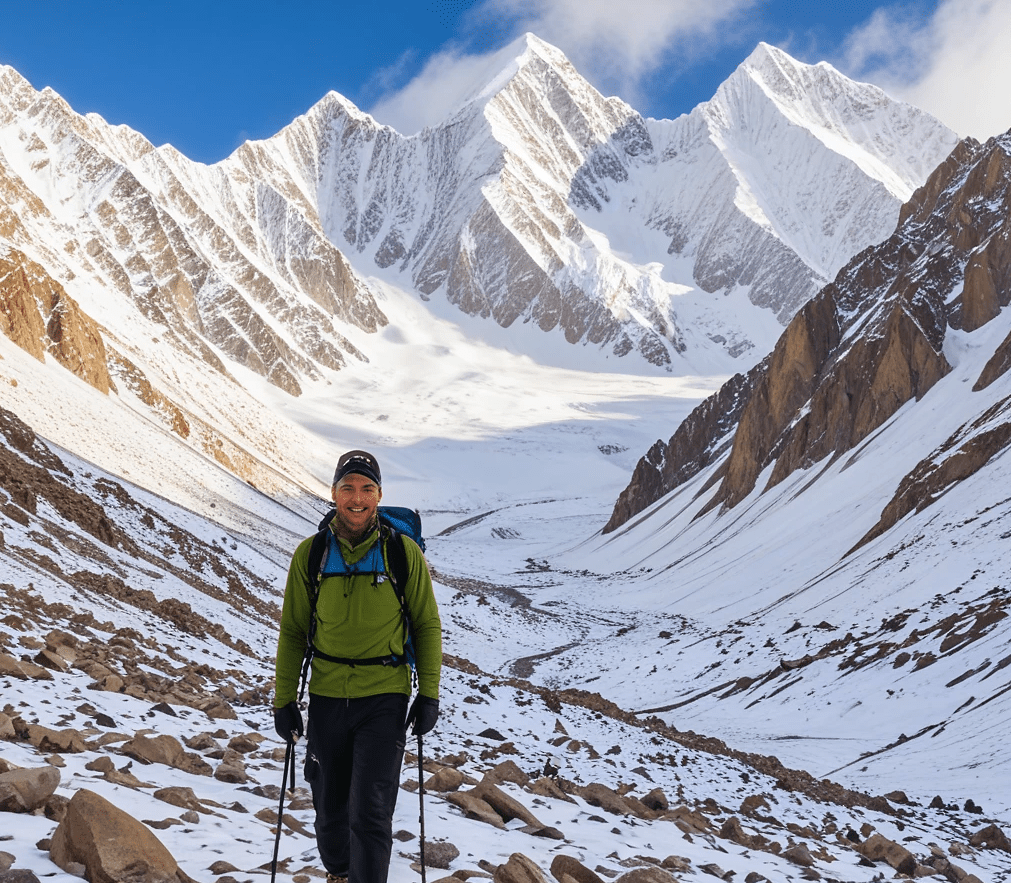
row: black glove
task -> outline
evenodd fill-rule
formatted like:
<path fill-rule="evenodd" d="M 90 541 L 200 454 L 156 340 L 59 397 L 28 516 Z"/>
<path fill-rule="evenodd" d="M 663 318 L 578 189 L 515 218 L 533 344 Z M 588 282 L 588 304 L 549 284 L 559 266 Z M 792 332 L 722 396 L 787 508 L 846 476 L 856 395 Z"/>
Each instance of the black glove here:
<path fill-rule="evenodd" d="M 433 729 L 439 716 L 439 700 L 424 696 L 419 694 L 414 700 L 408 714 L 405 726 L 410 728 L 413 723 L 412 735 L 424 735 Z"/>
<path fill-rule="evenodd" d="M 303 735 L 304 730 L 302 716 L 295 700 L 282 707 L 274 709 L 274 723 L 276 732 L 283 741 L 292 742 Z"/>

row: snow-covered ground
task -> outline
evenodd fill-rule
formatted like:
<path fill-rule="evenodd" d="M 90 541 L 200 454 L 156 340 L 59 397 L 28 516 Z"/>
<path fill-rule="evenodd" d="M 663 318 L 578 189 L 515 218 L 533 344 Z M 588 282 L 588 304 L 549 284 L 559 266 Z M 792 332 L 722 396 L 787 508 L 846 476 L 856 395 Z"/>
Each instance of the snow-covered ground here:
<path fill-rule="evenodd" d="M 750 794 L 772 794 L 777 824 L 814 828 L 837 860 L 819 868 L 828 879 L 872 880 L 877 872 L 838 849 L 826 825 L 872 828 L 926 856 L 929 843 L 965 842 L 981 817 L 925 807 L 937 793 L 948 807 L 971 798 L 1006 829 L 1011 812 L 1006 781 L 1007 632 L 1000 621 L 970 644 L 973 676 L 965 652 L 938 653 L 944 634 L 936 631 L 911 649 L 937 652 L 932 666 L 896 665 L 899 643 L 951 615 L 968 615 L 951 630 L 969 630 L 975 608 L 1006 595 L 1003 473 L 988 472 L 847 559 L 841 557 L 874 522 L 897 479 L 959 420 L 944 391 L 963 382 L 957 370 L 923 400 L 914 423 L 891 422 L 854 457 L 832 464 L 812 490 L 800 491 L 821 468 L 805 471 L 727 514 L 691 521 L 698 480 L 659 504 L 641 527 L 600 538 L 599 530 L 639 456 L 721 383 L 724 377 L 662 378 L 602 373 L 598 354 L 587 352 L 585 365 L 553 366 L 478 340 L 450 319 L 422 322 L 423 307 L 392 286 L 385 306 L 398 318 L 375 344 L 384 369 L 356 367 L 331 375 L 295 400 L 244 374 L 247 392 L 182 360 L 173 365 L 180 388 L 198 378 L 234 433 L 277 479 L 269 494 L 252 487 L 166 430 L 126 396 L 103 397 L 51 361 L 42 366 L 0 337 L 0 402 L 61 447 L 87 489 L 106 471 L 148 489 L 131 494 L 208 544 L 217 543 L 280 591 L 290 549 L 313 528 L 337 453 L 360 445 L 376 452 L 383 466 L 385 502 L 422 509 L 449 652 L 493 677 L 446 669 L 443 722 L 427 748 L 433 757 L 468 752 L 462 770 L 475 779 L 503 758 L 536 775 L 548 759 L 571 782 L 634 785 L 639 796 L 660 785 L 675 806 L 714 799 L 717 830 Z M 599 809 L 506 787 L 567 840 L 551 841 L 469 820 L 437 795 L 428 798 L 427 836 L 455 843 L 462 853 L 452 869 L 500 863 L 519 850 L 546 868 L 558 850 L 615 871 L 635 855 L 677 856 L 779 881 L 800 876 L 788 860 L 709 835 L 686 840 L 672 823 L 608 818 Z M 680 731 L 692 730 L 873 795 L 903 789 L 918 806 L 905 818 L 784 794 L 734 759 L 691 749 L 641 728 L 568 705 L 553 709 L 509 676 L 558 690 L 579 686 L 629 711 L 655 712 Z M 277 801 L 175 770 L 134 765 L 133 774 L 154 785 L 187 784 L 201 797 L 246 808 L 157 832 L 188 873 L 200 880 L 218 858 L 250 873 L 268 860 L 269 823 L 254 816 Z M 224 729 L 217 742 L 258 727 L 272 739 L 267 708 L 239 709 L 239 721 L 213 721 L 188 708 L 169 718 L 131 697 L 86 690 L 89 678 L 74 673 L 49 684 L 3 683 L 4 703 L 46 725 L 77 726 L 73 710 L 85 699 L 130 735 L 147 727 L 179 737 Z M 224 670 L 241 666 L 258 683 L 270 676 L 274 628 L 138 567 L 130 577 L 160 598 L 178 595 L 255 649 L 255 663 L 218 643 L 157 636 Z M 61 794 L 92 787 L 144 820 L 176 816 L 147 793 L 108 784 L 83 766 L 93 755 L 67 755 Z M 0 844 L 24 866 L 52 876 L 56 868 L 33 845 L 54 828 L 44 817 L 12 817 L 11 839 Z M 47 602 L 69 601 L 67 586 L 22 563 L 4 581 L 31 583 Z M 1007 879 L 999 852 L 976 851 L 955 860 L 985 881 Z M 285 833 L 286 872 L 317 866 L 311 839 Z M 248 769 L 262 786 L 281 780 L 270 742 Z M 416 841 L 397 842 L 392 880 L 411 880 Z M 25 744 L 0 743 L 0 755 L 19 766 L 42 760 Z M 416 831 L 417 796 L 403 793 L 395 828 Z M 849 633 L 856 640 L 798 668 L 781 668 Z M 885 641 L 893 645 L 873 664 L 837 667 L 863 646 L 871 657 Z M 7 547 L 38 543 L 31 530 L 4 524 Z M 496 753 L 497 742 L 478 735 L 491 726 L 517 746 L 517 756 Z M 96 617 L 138 627 L 136 610 L 105 608 Z M 771 839 L 797 838 L 795 831 L 744 819 Z M 569 738 L 550 746 L 559 719 Z M 908 611 L 897 629 L 881 622 Z"/>

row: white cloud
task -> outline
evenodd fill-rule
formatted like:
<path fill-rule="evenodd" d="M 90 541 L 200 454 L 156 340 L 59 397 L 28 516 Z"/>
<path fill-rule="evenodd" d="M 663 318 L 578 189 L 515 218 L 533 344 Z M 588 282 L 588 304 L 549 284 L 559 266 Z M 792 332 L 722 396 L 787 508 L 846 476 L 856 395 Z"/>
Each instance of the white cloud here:
<path fill-rule="evenodd" d="M 638 0 L 634 3 L 617 0 L 486 0 L 469 15 L 469 30 L 497 48 L 477 54 L 451 46 L 430 58 L 421 72 L 402 89 L 379 100 L 370 111 L 377 119 L 409 134 L 442 121 L 467 97 L 484 86 L 507 65 L 514 46 L 498 47 L 528 31 L 563 50 L 579 71 L 605 94 L 617 94 L 635 106 L 641 81 L 671 59 L 675 52 L 686 59 L 698 56 L 705 46 L 721 43 L 728 32 L 719 30 L 759 0 Z"/>
<path fill-rule="evenodd" d="M 1011 128 L 1011 4 L 1005 0 L 943 0 L 930 20 L 917 20 L 908 9 L 878 10 L 869 21 L 849 36 L 840 68 L 850 76 L 876 83 L 893 95 L 931 112 L 962 136 L 971 135 L 982 140 Z"/>
<path fill-rule="evenodd" d="M 623 95 L 633 90 L 640 78 L 654 70 L 675 51 L 693 55 L 693 48 L 684 38 L 691 37 L 693 41 L 721 40 L 723 34 L 715 30 L 755 4 L 755 0 L 640 0 L 633 2 L 620 0 L 488 0 L 482 9 L 489 15 L 513 17 L 524 30 L 532 32 L 563 50 L 580 70 L 594 81 L 614 84 Z"/>
<path fill-rule="evenodd" d="M 516 51 L 511 44 L 504 49 L 486 54 L 467 54 L 451 47 L 430 57 L 419 74 L 398 91 L 392 93 L 381 99 L 370 109 L 370 113 L 380 122 L 391 126 L 403 134 L 413 134 L 428 126 L 442 122 L 474 92 L 482 87 L 509 63 L 509 56 Z"/>

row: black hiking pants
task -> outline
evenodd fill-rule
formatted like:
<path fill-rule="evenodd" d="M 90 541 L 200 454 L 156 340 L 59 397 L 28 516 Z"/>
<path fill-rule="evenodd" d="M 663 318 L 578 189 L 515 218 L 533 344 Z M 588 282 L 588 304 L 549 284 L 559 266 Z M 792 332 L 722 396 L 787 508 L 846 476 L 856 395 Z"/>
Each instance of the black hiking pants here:
<path fill-rule="evenodd" d="M 403 694 L 382 694 L 353 700 L 310 695 L 305 776 L 311 787 L 316 818 L 315 827 L 318 848 L 323 865 L 329 873 L 349 877 L 349 883 L 386 883 L 392 849 L 392 824 L 406 739 L 405 725 L 408 697 Z"/>

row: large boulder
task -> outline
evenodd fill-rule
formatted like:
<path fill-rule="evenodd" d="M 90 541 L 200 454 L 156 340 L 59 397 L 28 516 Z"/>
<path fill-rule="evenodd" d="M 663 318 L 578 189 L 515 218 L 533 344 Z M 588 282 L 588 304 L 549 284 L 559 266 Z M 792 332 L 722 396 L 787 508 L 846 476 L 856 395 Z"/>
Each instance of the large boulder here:
<path fill-rule="evenodd" d="M 80 731 L 72 728 L 57 730 L 39 725 L 33 724 L 28 726 L 27 732 L 29 741 L 41 752 L 54 752 L 62 754 L 71 753 L 81 753 L 88 750 Z"/>
<path fill-rule="evenodd" d="M 15 812 L 30 812 L 43 805 L 55 791 L 59 785 L 61 776 L 59 770 L 55 767 L 49 765 L 39 768 L 21 769 L 0 773 L 0 811 Z"/>
<path fill-rule="evenodd" d="M 192 883 L 191 879 L 180 869 L 169 851 L 146 826 L 96 793 L 84 789 L 77 791 L 70 802 L 66 815 L 51 838 L 50 857 L 54 863 L 66 870 L 76 863 L 84 866 L 88 883 Z"/>
<path fill-rule="evenodd" d="M 573 857 L 562 854 L 554 856 L 550 868 L 550 874 L 560 883 L 603 883 L 602 879 L 594 872 Z"/>
<path fill-rule="evenodd" d="M 148 736 L 144 734 L 138 734 L 121 747 L 121 753 L 144 763 L 158 763 L 198 775 L 211 776 L 214 769 L 197 754 L 185 751 L 178 739 L 168 735 Z"/>
<path fill-rule="evenodd" d="M 12 869 L 0 872 L 0 883 L 40 883 L 39 878 L 29 869 Z"/>
<path fill-rule="evenodd" d="M 998 849 L 1006 852 L 1011 853 L 1011 842 L 1003 831 L 995 824 L 990 825 L 974 833 L 969 841 L 971 845 L 977 847 L 982 846 L 989 849 Z"/>
<path fill-rule="evenodd" d="M 879 833 L 875 833 L 861 844 L 856 845 L 857 851 L 871 861 L 884 861 L 898 872 L 911 875 L 915 872 L 918 863 L 912 853 L 900 844 L 890 840 Z"/>
<path fill-rule="evenodd" d="M 642 867 L 636 868 L 618 877 L 615 883 L 677 883 L 677 878 L 659 867 L 653 866 Z"/>
<path fill-rule="evenodd" d="M 543 873 L 531 859 L 520 853 L 513 853 L 505 864 L 498 867 L 493 876 L 494 883 L 548 883 Z"/>
<path fill-rule="evenodd" d="M 504 828 L 505 824 L 497 811 L 485 800 L 477 796 L 471 791 L 465 792 L 448 792 L 446 800 L 460 808 L 466 817 L 487 823 L 498 828 Z"/>
<path fill-rule="evenodd" d="M 632 808 L 626 800 L 615 791 L 600 783 L 591 783 L 583 788 L 579 793 L 586 802 L 607 812 L 613 814 L 625 816 L 632 814 Z"/>
<path fill-rule="evenodd" d="M 33 663 L 17 659 L 6 654 L 0 653 L 0 676 L 24 680 L 34 679 L 39 680 L 52 680 L 53 676 L 50 671 Z"/>
<path fill-rule="evenodd" d="M 514 798 L 507 794 L 491 782 L 485 780 L 470 792 L 487 803 L 497 812 L 504 822 L 508 822 L 514 819 L 520 819 L 525 824 L 539 829 L 544 826 L 527 807 Z"/>
<path fill-rule="evenodd" d="M 431 792 L 448 792 L 458 790 L 465 780 L 465 777 L 463 773 L 451 767 L 444 767 L 434 774 L 429 779 L 425 784 L 425 790 Z"/>

